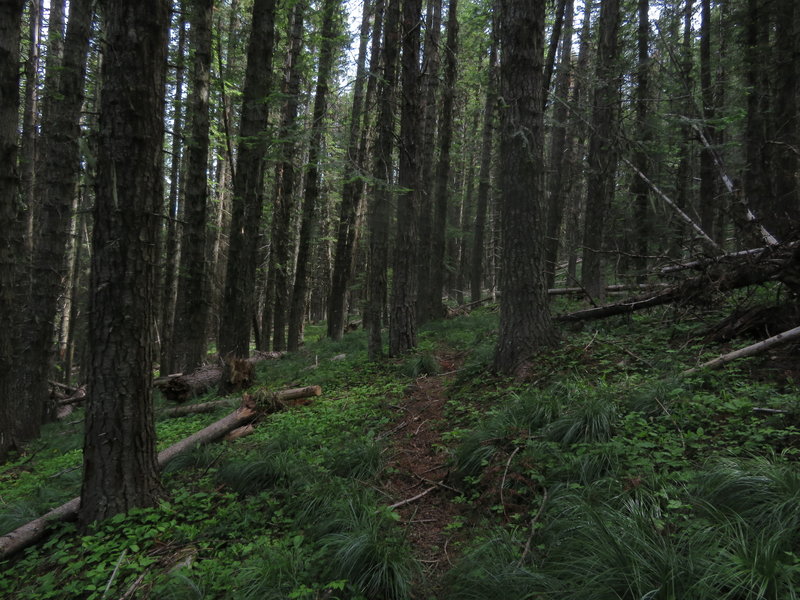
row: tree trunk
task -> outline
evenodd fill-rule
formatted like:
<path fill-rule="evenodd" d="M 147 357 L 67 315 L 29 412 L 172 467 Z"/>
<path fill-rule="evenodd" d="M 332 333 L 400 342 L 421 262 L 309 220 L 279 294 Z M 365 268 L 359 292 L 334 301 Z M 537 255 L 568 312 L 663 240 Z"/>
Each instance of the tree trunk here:
<path fill-rule="evenodd" d="M 367 300 L 364 316 L 365 325 L 368 331 L 368 357 L 375 361 L 383 355 L 381 330 L 383 309 L 386 295 L 388 260 L 388 237 L 389 233 L 392 173 L 393 163 L 392 157 L 395 115 L 394 107 L 396 88 L 396 66 L 399 53 L 400 0 L 387 0 L 383 50 L 383 75 L 379 96 L 377 140 L 375 144 L 373 174 L 374 180 L 372 198 L 368 210 L 368 222 L 369 238 L 367 284 Z"/>
<path fill-rule="evenodd" d="M 28 54 L 25 64 L 25 87 L 22 132 L 19 154 L 20 161 L 21 191 L 27 211 L 27 226 L 26 237 L 31 252 L 34 244 L 34 232 L 35 212 L 33 208 L 36 204 L 35 181 L 37 145 L 38 99 L 40 48 L 39 40 L 42 17 L 42 8 L 40 0 L 30 0 L 28 11 L 29 30 L 28 39 Z"/>
<path fill-rule="evenodd" d="M 191 4 L 190 29 L 190 42 L 193 54 L 192 75 L 192 89 L 189 102 L 191 112 L 188 116 L 190 123 L 184 202 L 184 221 L 181 250 L 175 325 L 173 336 L 173 345 L 175 356 L 173 368 L 183 371 L 193 370 L 202 363 L 206 353 L 207 300 L 205 296 L 205 277 L 206 227 L 209 136 L 209 97 L 212 42 L 211 36 L 213 0 L 193 0 Z"/>
<path fill-rule="evenodd" d="M 543 100 L 543 112 L 547 108 L 550 92 L 552 77 L 555 70 L 555 64 L 562 32 L 566 20 L 567 3 L 574 0 L 559 0 L 555 13 L 553 25 L 544 67 L 543 92 L 542 96 Z M 566 24 L 571 30 L 572 26 L 571 21 Z"/>
<path fill-rule="evenodd" d="M 501 294 L 499 335 L 493 366 L 499 373 L 513 373 L 527 362 L 537 350 L 555 344 L 557 337 L 551 323 L 545 285 L 544 244 L 545 220 L 543 141 L 543 76 L 542 71 L 544 27 L 544 2 L 528 2 L 524 0 L 500 0 L 502 23 L 501 29 L 502 43 L 500 75 L 502 96 L 505 100 L 502 122 L 501 149 L 502 212 L 501 217 L 502 239 L 500 286 Z"/>
<path fill-rule="evenodd" d="M 300 103 L 301 65 L 299 59 L 303 46 L 303 23 L 306 0 L 298 0 L 292 9 L 289 43 L 286 59 L 283 92 L 286 98 L 278 136 L 281 152 L 275 173 L 275 186 L 272 228 L 267 297 L 265 301 L 265 311 L 262 315 L 262 329 L 272 327 L 273 348 L 278 351 L 286 349 L 286 328 L 290 280 L 291 234 L 292 210 L 295 179 L 295 163 L 297 151 L 297 116 Z"/>
<path fill-rule="evenodd" d="M 762 86 L 764 68 L 768 61 L 768 46 L 765 8 L 762 0 L 748 0 L 744 26 L 747 50 L 745 54 L 747 113 L 745 128 L 745 155 L 744 188 L 745 202 L 749 201 L 760 223 L 768 222 L 775 209 L 769 196 L 767 148 L 766 119 L 768 112 L 768 90 Z"/>
<path fill-rule="evenodd" d="M 45 404 L 47 396 L 47 382 L 55 355 L 54 340 L 55 324 L 60 298 L 65 294 L 66 256 L 73 201 L 80 174 L 80 124 L 92 12 L 92 0 L 73 0 L 70 5 L 70 16 L 59 77 L 55 80 L 58 88 L 47 92 L 43 105 L 41 148 L 37 167 L 36 190 L 38 210 L 37 234 L 31 264 L 31 285 L 28 303 L 29 309 L 24 327 L 25 345 L 23 364 L 18 373 L 21 377 L 20 391 L 28 420 L 47 420 L 51 412 Z"/>
<path fill-rule="evenodd" d="M 692 146 L 691 129 L 689 123 L 683 122 L 679 129 L 679 160 L 676 175 L 676 206 L 684 212 L 690 204 L 691 176 L 691 150 Z M 692 26 L 693 0 L 686 0 L 683 13 L 683 31 L 679 69 L 684 89 L 689 90 L 693 89 L 693 73 Z M 670 253 L 675 256 L 682 256 L 685 234 L 685 226 L 682 220 L 676 220 L 672 226 L 673 236 Z M 694 113 L 693 98 L 687 93 L 685 98 L 678 106 L 678 110 L 687 115 Z"/>
<path fill-rule="evenodd" d="M 220 105 L 217 120 L 223 136 L 215 150 L 219 157 L 215 171 L 216 199 L 211 205 L 215 211 L 213 233 L 214 238 L 210 250 L 210 276 L 207 280 L 209 301 L 211 309 L 207 324 L 206 337 L 215 339 L 219 328 L 222 301 L 226 273 L 228 246 L 228 232 L 230 228 L 230 216 L 231 194 L 229 182 L 233 179 L 234 162 L 232 136 L 233 108 L 226 89 L 226 82 L 233 80 L 231 75 L 239 69 L 242 58 L 237 49 L 240 32 L 238 26 L 239 0 L 231 0 L 227 31 L 227 44 L 223 47 L 223 27 L 220 21 L 217 26 L 217 83 Z"/>
<path fill-rule="evenodd" d="M 636 76 L 635 105 L 636 116 L 635 127 L 638 142 L 633 158 L 633 163 L 640 175 L 648 176 L 650 172 L 648 155 L 652 138 L 648 105 L 650 101 L 649 78 L 649 0 L 638 0 L 638 60 Z M 646 279 L 647 261 L 651 231 L 649 212 L 649 187 L 642 176 L 634 176 L 631 183 L 631 192 L 634 204 L 634 221 L 635 257 L 634 262 L 637 278 L 641 283 Z"/>
<path fill-rule="evenodd" d="M 89 404 L 86 415 L 80 519 L 83 526 L 135 507 L 154 505 L 161 491 L 156 457 L 152 399 L 153 325 L 160 204 L 163 194 L 161 164 L 164 129 L 164 96 L 169 7 L 165 0 L 143 0 L 137 3 L 109 0 L 102 4 L 108 52 L 103 64 L 94 220 L 91 289 Z"/>
<path fill-rule="evenodd" d="M 274 40 L 275 0 L 256 0 L 253 9 L 252 29 L 248 46 L 237 159 L 234 178 L 229 250 L 218 344 L 219 354 L 224 357 L 248 356 L 252 318 L 255 308 L 255 280 L 258 237 L 262 213 L 265 158 L 267 144 L 266 133 L 268 110 L 268 99 L 271 89 L 271 68 Z"/>
<path fill-rule="evenodd" d="M 569 97 L 571 82 L 574 75 L 572 71 L 572 47 L 574 8 L 574 0 L 567 0 L 564 17 L 565 25 L 559 59 L 559 65 L 556 77 L 553 118 L 554 122 L 552 131 L 549 161 L 547 225 L 545 247 L 545 262 L 547 270 L 547 287 L 553 287 L 555 280 L 555 271 L 560 240 L 561 224 L 570 186 L 569 177 L 564 177 L 566 164 L 565 158 L 567 141 L 567 122 L 570 116 Z"/>
<path fill-rule="evenodd" d="M 172 126 L 170 165 L 170 181 L 166 211 L 167 219 L 164 244 L 165 250 L 160 305 L 160 345 L 159 368 L 161 376 L 174 371 L 173 360 L 175 355 L 173 345 L 173 335 L 176 298 L 176 282 L 180 234 L 177 222 L 181 214 L 180 205 L 181 201 L 180 186 L 183 174 L 181 167 L 183 152 L 183 88 L 185 76 L 184 66 L 186 31 L 185 1 L 181 0 L 177 16 L 178 38 L 175 61 L 175 91 L 173 105 L 174 112 Z"/>
<path fill-rule="evenodd" d="M 418 227 L 419 248 L 418 255 L 418 288 L 420 292 L 417 307 L 417 319 L 422 323 L 434 317 L 434 302 L 441 299 L 430 291 L 431 283 L 432 259 L 432 226 L 434 218 L 435 190 L 430 184 L 433 179 L 435 147 L 437 127 L 437 94 L 439 86 L 441 25 L 442 19 L 442 0 L 428 0 L 426 14 L 423 66 L 421 75 L 422 101 L 421 111 L 422 115 L 422 132 L 420 136 L 420 177 Z"/>
<path fill-rule="evenodd" d="M 481 298 L 484 275 L 484 264 L 487 215 L 491 184 L 492 155 L 494 131 L 494 113 L 498 101 L 497 92 L 497 26 L 493 22 L 492 29 L 492 41 L 490 46 L 486 98 L 484 107 L 477 201 L 472 251 L 472 263 L 470 277 L 471 300 L 476 301 Z"/>
<path fill-rule="evenodd" d="M 711 147 L 702 146 L 700 154 L 700 187 L 699 210 L 701 228 L 714 240 L 714 220 L 716 207 L 717 183 L 713 154 L 716 141 L 716 129 L 712 123 L 715 116 L 714 95 L 711 73 L 711 7 L 710 0 L 701 0 L 700 59 L 700 77 L 702 112 L 701 116 L 705 135 Z"/>
<path fill-rule="evenodd" d="M 439 319 L 444 313 L 442 302 L 442 294 L 445 282 L 445 252 L 447 237 L 447 217 L 450 200 L 451 149 L 452 142 L 457 71 L 458 32 L 459 26 L 457 16 L 458 0 L 449 0 L 448 14 L 445 73 L 440 120 L 439 157 L 436 173 L 434 198 L 435 206 L 433 223 L 432 250 L 430 257 L 431 271 L 430 282 L 425 290 L 428 296 L 427 304 L 430 317 Z"/>
<path fill-rule="evenodd" d="M 340 340 L 343 336 L 346 320 L 347 298 L 347 289 L 352 277 L 352 268 L 356 237 L 356 218 L 364 184 L 362 177 L 364 157 L 359 151 L 359 144 L 362 128 L 368 128 L 367 122 L 362 123 L 365 108 L 365 99 L 367 84 L 366 56 L 370 29 L 370 18 L 374 19 L 373 48 L 380 46 L 378 41 L 383 9 L 383 0 L 372 1 L 366 0 L 363 5 L 363 9 L 354 93 L 349 126 L 346 159 L 344 164 L 342 198 L 336 240 L 336 246 L 328 308 L 327 334 L 331 339 Z M 371 54 L 370 65 L 371 72 L 377 68 L 377 50 Z"/>
<path fill-rule="evenodd" d="M 592 126 L 588 157 L 588 176 L 582 271 L 581 282 L 591 296 L 597 298 L 602 296 L 604 280 L 602 254 L 604 241 L 606 217 L 614 195 L 616 163 L 616 136 L 619 95 L 618 66 L 618 33 L 620 18 L 620 0 L 607 0 L 601 3 L 597 62 L 595 71 L 596 79 L 592 115 Z"/>
<path fill-rule="evenodd" d="M 320 192 L 320 164 L 323 152 L 323 137 L 326 129 L 324 121 L 327 114 L 328 94 L 335 53 L 339 0 L 326 0 L 323 9 L 322 39 L 320 50 L 318 72 L 312 116 L 312 128 L 305 176 L 304 195 L 295 277 L 291 298 L 287 349 L 295 352 L 302 342 L 307 301 L 309 270 L 311 259 L 312 239 L 316 225 L 316 215 Z"/>
<path fill-rule="evenodd" d="M 798 166 L 797 150 L 800 143 L 798 132 L 797 104 L 798 88 L 797 58 L 799 50 L 797 22 L 800 13 L 795 0 L 780 0 L 774 3 L 776 18 L 776 42 L 774 47 L 776 71 L 775 114 L 775 131 L 776 143 L 773 153 L 774 193 L 776 208 L 776 214 L 770 216 L 767 226 L 781 241 L 789 240 L 792 233 L 796 234 L 800 225 L 800 199 L 796 177 Z"/>
<path fill-rule="evenodd" d="M 416 346 L 417 262 L 418 241 L 417 236 L 417 214 L 419 202 L 419 107 L 418 102 L 420 73 L 419 69 L 421 0 L 404 0 L 402 7 L 402 46 L 401 71 L 402 89 L 398 183 L 401 189 L 397 196 L 397 224 L 394 250 L 389 341 L 389 356 L 396 356 Z"/>
<path fill-rule="evenodd" d="M 19 429 L 23 425 L 19 415 L 24 413 L 23 407 L 17 405 L 16 396 L 17 376 L 15 366 L 17 362 L 19 346 L 16 334 L 21 307 L 19 283 L 20 260 L 23 252 L 23 227 L 19 219 L 17 160 L 17 130 L 19 103 L 19 55 L 21 20 L 24 2 L 19 0 L 0 3 L 0 329 L 3 333 L 0 337 L 0 461 L 4 460 L 11 449 L 19 448 L 27 434 Z"/>

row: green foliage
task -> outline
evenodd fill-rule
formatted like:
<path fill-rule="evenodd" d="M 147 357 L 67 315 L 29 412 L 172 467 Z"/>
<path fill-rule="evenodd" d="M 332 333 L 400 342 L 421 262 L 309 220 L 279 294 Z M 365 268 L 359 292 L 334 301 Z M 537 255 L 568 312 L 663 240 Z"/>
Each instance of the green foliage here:
<path fill-rule="evenodd" d="M 311 326 L 302 351 L 258 365 L 259 384 L 275 389 L 311 384 L 323 384 L 323 396 L 308 405 L 269 415 L 245 439 L 195 449 L 175 459 L 162 477 L 168 495 L 161 506 L 110 519 L 80 537 L 72 524 L 60 524 L 43 544 L 0 566 L 0 597 L 11 598 L 121 597 L 138 579 L 137 598 L 162 598 L 438 598 L 681 599 L 791 599 L 797 596 L 800 476 L 795 466 L 800 440 L 797 390 L 751 379 L 745 371 L 730 369 L 685 380 L 673 375 L 700 355 L 717 352 L 694 340 L 697 324 L 683 322 L 665 330 L 653 324 L 665 314 L 643 315 L 574 332 L 560 349 L 539 356 L 528 382 L 506 380 L 486 374 L 495 348 L 496 312 L 482 308 L 471 315 L 427 324 L 420 334 L 420 350 L 394 362 L 368 363 L 363 332 L 348 333 L 340 343 L 317 338 L 322 328 Z M 387 509 L 386 480 L 397 476 L 393 430 L 404 416 L 404 396 L 413 377 L 436 374 L 436 358 L 465 361 L 439 376 L 447 398 L 435 448 L 451 454 L 452 504 L 445 506 L 452 568 L 439 583 L 416 562 L 398 513 Z M 0 468 L 0 526 L 10 529 L 77 494 L 80 481 L 80 438 L 74 424 L 52 425 L 47 439 Z M 218 413 L 157 421 L 160 448 L 169 445 L 222 416 Z M 755 407 L 781 410 L 777 413 L 756 412 Z"/>
<path fill-rule="evenodd" d="M 334 577 L 348 580 L 367 597 L 391 600 L 403 600 L 411 597 L 413 579 L 420 570 L 407 544 L 394 530 L 396 515 L 387 509 L 379 510 L 360 503 L 349 503 L 346 511 L 340 515 L 337 529 L 323 538 L 324 548 L 332 553 L 330 568 Z"/>
<path fill-rule="evenodd" d="M 429 375 L 437 375 L 441 370 L 435 356 L 429 353 L 425 352 L 413 356 L 405 361 L 401 367 L 401 371 L 403 375 L 413 378 Z"/>
<path fill-rule="evenodd" d="M 547 588 L 547 580 L 528 564 L 522 564 L 521 557 L 525 542 L 520 533 L 498 529 L 489 532 L 489 537 L 478 541 L 462 558 L 445 577 L 445 599 L 450 600 L 484 600 L 490 598 L 513 598 L 522 600 L 535 597 Z"/>

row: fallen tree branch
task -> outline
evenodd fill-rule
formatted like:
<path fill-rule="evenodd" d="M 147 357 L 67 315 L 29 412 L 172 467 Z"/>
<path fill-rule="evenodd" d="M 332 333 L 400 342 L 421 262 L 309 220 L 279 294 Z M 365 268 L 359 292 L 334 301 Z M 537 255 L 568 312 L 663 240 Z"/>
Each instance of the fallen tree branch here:
<path fill-rule="evenodd" d="M 159 414 L 172 417 L 178 417 L 193 414 L 212 412 L 221 407 L 228 406 L 234 403 L 234 400 L 228 398 L 225 399 L 193 404 L 188 404 L 161 410 Z"/>
<path fill-rule="evenodd" d="M 730 266 L 729 268 L 712 270 L 669 287 L 664 288 L 653 294 L 635 296 L 623 301 L 556 316 L 555 320 L 563 322 L 574 322 L 601 318 L 630 313 L 640 310 L 679 301 L 694 301 L 707 296 L 710 291 L 722 292 L 779 279 L 787 267 L 794 270 L 797 260 L 791 252 L 787 256 L 774 252 L 761 254 L 758 261 L 748 261 Z"/>
<path fill-rule="evenodd" d="M 724 254 L 719 256 L 706 258 L 697 259 L 682 263 L 666 266 L 659 269 L 658 273 L 662 275 L 684 270 L 697 268 L 719 263 L 727 260 L 750 256 L 756 257 L 771 249 L 771 247 L 760 247 Z M 787 248 L 792 248 L 796 246 L 798 242 L 793 242 L 784 246 Z"/>
<path fill-rule="evenodd" d="M 719 252 L 723 252 L 718 244 L 693 220 L 640 170 L 636 167 L 628 159 L 623 157 L 622 159 L 665 203 L 677 213 L 679 217 L 689 225 L 712 250 Z"/>
<path fill-rule="evenodd" d="M 437 488 L 438 487 L 434 485 L 426 489 L 419 494 L 410 498 L 400 501 L 389 506 L 388 508 L 392 510 L 399 507 L 406 505 L 418 500 Z"/>
<path fill-rule="evenodd" d="M 800 326 L 799 326 L 757 343 L 735 351 L 723 355 L 692 368 L 685 370 L 680 374 L 684 376 L 693 374 L 703 369 L 716 368 L 734 360 L 755 355 L 774 347 L 796 339 L 800 338 Z"/>

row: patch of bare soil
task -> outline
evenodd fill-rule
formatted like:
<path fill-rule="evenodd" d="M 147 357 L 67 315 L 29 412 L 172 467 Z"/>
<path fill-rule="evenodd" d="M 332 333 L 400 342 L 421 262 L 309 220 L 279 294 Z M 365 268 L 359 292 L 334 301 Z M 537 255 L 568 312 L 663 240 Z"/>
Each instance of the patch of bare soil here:
<path fill-rule="evenodd" d="M 448 429 L 443 411 L 447 400 L 445 385 L 460 363 L 460 358 L 453 355 L 438 355 L 437 360 L 443 374 L 418 377 L 407 389 L 404 396 L 397 406 L 396 421 L 388 426 L 388 437 L 392 443 L 392 455 L 388 465 L 388 477 L 384 485 L 384 491 L 392 500 L 392 507 L 398 512 L 416 556 L 425 567 L 426 582 L 433 582 L 451 567 L 452 549 L 448 547 L 453 534 L 447 527 L 459 513 L 458 506 L 451 501 L 460 492 L 446 483 L 448 458 L 442 439 L 442 432 Z"/>

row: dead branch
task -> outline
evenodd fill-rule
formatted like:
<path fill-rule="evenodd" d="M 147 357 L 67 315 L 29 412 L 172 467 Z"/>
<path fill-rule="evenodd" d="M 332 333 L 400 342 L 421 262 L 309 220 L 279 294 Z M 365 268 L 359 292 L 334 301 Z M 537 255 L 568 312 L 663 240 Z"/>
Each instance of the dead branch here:
<path fill-rule="evenodd" d="M 705 273 L 677 284 L 662 289 L 653 294 L 635 296 L 620 302 L 586 309 L 554 317 L 562 322 L 573 322 L 596 319 L 630 313 L 640 310 L 674 302 L 687 302 L 698 301 L 707 296 L 711 291 L 724 292 L 781 278 L 785 273 L 796 269 L 797 258 L 791 253 L 771 252 L 760 255 L 757 261 L 742 261 L 738 264 L 730 265 L 723 269 L 708 269 Z"/>
<path fill-rule="evenodd" d="M 717 252 L 723 252 L 717 243 L 712 240 L 708 234 L 678 206 L 640 170 L 631 163 L 628 159 L 623 157 L 622 159 L 666 204 L 676 212 L 676 214 L 690 226 L 710 248 Z"/>
<path fill-rule="evenodd" d="M 703 369 L 716 368 L 734 360 L 751 356 L 761 353 L 774 347 L 796 339 L 800 338 L 800 326 L 799 326 L 757 343 L 735 351 L 720 356 L 695 367 L 685 370 L 680 374 L 685 376 L 693 374 Z"/>
<path fill-rule="evenodd" d="M 418 500 L 437 488 L 438 487 L 434 485 L 426 489 L 419 494 L 410 498 L 400 501 L 389 506 L 388 508 L 392 510 L 399 507 L 409 504 Z"/>

